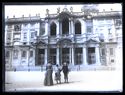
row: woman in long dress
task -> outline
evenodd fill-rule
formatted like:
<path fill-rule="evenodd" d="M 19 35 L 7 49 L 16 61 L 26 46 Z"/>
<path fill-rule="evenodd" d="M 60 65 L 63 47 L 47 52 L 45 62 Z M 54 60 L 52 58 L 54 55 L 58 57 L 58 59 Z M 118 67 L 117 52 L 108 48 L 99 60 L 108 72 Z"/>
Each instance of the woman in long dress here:
<path fill-rule="evenodd" d="M 53 80 L 52 76 L 53 70 L 52 66 L 49 62 L 46 67 L 46 71 L 45 75 L 44 84 L 45 86 L 49 86 L 53 85 Z"/>

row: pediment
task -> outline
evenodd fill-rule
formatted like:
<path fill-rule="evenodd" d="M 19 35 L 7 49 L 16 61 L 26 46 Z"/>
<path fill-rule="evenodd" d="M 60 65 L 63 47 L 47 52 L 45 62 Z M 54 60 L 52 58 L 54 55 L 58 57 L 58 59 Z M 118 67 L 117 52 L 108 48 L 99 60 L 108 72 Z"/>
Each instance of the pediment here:
<path fill-rule="evenodd" d="M 71 44 L 72 42 L 72 40 L 70 39 L 61 39 L 56 43 L 59 44 Z"/>
<path fill-rule="evenodd" d="M 38 44 L 38 45 L 42 45 L 45 46 L 47 44 L 43 41 L 39 41 Z"/>
<path fill-rule="evenodd" d="M 88 40 L 84 43 L 88 44 L 93 43 L 98 43 L 98 41 L 91 39 Z"/>

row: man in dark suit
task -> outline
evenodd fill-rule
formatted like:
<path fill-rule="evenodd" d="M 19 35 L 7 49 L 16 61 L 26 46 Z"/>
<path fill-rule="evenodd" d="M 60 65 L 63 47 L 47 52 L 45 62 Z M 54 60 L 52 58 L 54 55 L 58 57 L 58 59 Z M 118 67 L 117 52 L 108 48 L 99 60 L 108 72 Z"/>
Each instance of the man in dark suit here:
<path fill-rule="evenodd" d="M 62 69 L 64 76 L 65 83 L 68 83 L 68 71 L 69 73 L 68 64 L 65 62 L 64 61 Z"/>

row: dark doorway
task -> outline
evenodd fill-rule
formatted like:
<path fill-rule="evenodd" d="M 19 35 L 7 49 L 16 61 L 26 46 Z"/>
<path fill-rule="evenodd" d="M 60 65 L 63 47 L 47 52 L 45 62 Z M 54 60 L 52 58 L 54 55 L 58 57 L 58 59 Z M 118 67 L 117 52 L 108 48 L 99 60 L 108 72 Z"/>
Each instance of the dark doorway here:
<path fill-rule="evenodd" d="M 83 64 L 82 63 L 82 48 L 75 48 L 75 65 Z"/>
<path fill-rule="evenodd" d="M 50 51 L 50 59 L 52 64 L 55 65 L 56 63 L 56 49 L 55 48 L 51 48 Z"/>
<path fill-rule="evenodd" d="M 69 48 L 62 48 L 62 63 L 65 62 L 67 62 L 69 65 Z"/>
<path fill-rule="evenodd" d="M 95 48 L 94 47 L 90 47 L 89 49 L 88 47 L 88 62 L 89 66 L 90 64 L 94 64 L 96 60 L 95 55 Z"/>
<path fill-rule="evenodd" d="M 39 66 L 41 65 L 44 65 L 44 58 L 45 50 L 43 49 L 38 49 L 38 63 L 35 64 Z"/>

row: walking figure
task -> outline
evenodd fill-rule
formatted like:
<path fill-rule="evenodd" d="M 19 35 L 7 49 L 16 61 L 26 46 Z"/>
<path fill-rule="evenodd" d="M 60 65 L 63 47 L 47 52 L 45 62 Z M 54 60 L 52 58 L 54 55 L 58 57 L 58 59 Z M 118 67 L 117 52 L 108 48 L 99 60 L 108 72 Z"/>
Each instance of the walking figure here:
<path fill-rule="evenodd" d="M 57 84 L 60 83 L 61 83 L 61 69 L 58 65 L 57 63 L 56 67 L 55 78 Z"/>
<path fill-rule="evenodd" d="M 63 69 L 64 79 L 65 81 L 63 82 L 68 83 L 68 71 L 69 73 L 68 65 L 65 61 L 63 64 L 62 71 Z"/>

